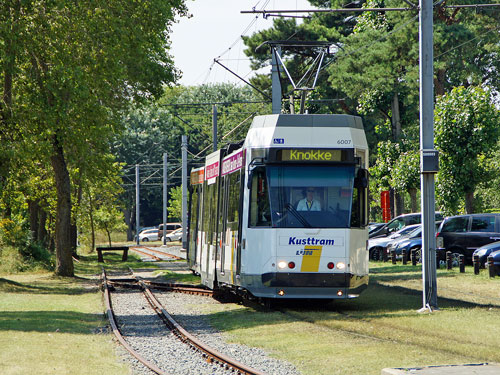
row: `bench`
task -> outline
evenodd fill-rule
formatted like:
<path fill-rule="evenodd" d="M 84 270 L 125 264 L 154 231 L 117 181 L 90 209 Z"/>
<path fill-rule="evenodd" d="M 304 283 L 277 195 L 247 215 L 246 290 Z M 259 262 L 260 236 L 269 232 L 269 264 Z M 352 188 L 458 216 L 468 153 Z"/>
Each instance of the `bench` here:
<path fill-rule="evenodd" d="M 129 250 L 128 246 L 117 246 L 115 247 L 98 247 L 96 248 L 98 256 L 98 262 L 104 262 L 103 257 L 103 251 L 123 251 L 122 261 L 127 261 L 128 255 L 128 250 Z"/>

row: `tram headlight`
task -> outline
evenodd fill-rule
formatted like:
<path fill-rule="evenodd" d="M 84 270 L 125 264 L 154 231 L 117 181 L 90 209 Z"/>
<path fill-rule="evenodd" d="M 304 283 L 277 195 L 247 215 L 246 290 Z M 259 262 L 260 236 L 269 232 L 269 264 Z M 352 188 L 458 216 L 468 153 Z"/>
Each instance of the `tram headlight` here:
<path fill-rule="evenodd" d="M 278 262 L 278 267 L 279 269 L 283 269 L 287 267 L 288 263 L 287 265 L 287 262 L 283 261 L 279 261 L 281 262 Z"/>
<path fill-rule="evenodd" d="M 341 269 L 339 270 L 345 269 L 345 263 L 341 262 L 338 262 L 337 265 L 337 269 Z"/>

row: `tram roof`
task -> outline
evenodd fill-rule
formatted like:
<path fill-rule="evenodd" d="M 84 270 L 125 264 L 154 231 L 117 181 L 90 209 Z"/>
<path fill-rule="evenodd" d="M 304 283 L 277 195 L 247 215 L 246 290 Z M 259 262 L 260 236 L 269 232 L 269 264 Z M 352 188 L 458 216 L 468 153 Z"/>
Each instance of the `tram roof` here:
<path fill-rule="evenodd" d="M 336 127 L 364 129 L 361 117 L 343 114 L 276 114 L 270 115 L 256 116 L 252 123 L 251 128 L 263 128 L 286 127 L 330 127 L 328 128 Z"/>

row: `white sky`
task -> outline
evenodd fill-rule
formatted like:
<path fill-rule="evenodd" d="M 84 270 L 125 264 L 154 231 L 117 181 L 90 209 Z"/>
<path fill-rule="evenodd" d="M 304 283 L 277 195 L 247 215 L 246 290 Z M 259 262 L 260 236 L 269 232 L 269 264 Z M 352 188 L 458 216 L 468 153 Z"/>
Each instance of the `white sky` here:
<path fill-rule="evenodd" d="M 185 85 L 197 85 L 205 83 L 224 82 L 241 82 L 240 80 L 217 64 L 210 69 L 215 57 L 221 56 L 221 63 L 228 67 L 247 80 L 251 76 L 249 62 L 243 51 L 245 47 L 240 37 L 250 24 L 255 21 L 244 35 L 251 35 L 258 30 L 270 28 L 272 24 L 272 16 L 266 20 L 261 15 L 247 14 L 240 14 L 241 10 L 250 10 L 254 7 L 259 10 L 267 3 L 264 10 L 281 9 L 311 9 L 312 7 L 306 0 L 185 0 L 190 12 L 194 16 L 189 19 L 185 17 L 181 18 L 180 22 L 173 26 L 171 35 L 172 45 L 170 53 L 174 58 L 175 65 L 184 73 L 179 83 Z M 234 47 L 228 50 L 234 43 Z"/>

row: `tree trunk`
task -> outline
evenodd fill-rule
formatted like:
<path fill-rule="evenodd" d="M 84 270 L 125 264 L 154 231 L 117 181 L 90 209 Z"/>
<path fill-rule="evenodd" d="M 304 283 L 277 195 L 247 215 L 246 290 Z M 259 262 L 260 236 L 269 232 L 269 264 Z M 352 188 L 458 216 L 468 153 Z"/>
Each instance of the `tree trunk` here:
<path fill-rule="evenodd" d="M 63 149 L 58 139 L 56 134 L 53 139 L 53 153 L 51 157 L 51 164 L 54 171 L 56 186 L 57 198 L 56 217 L 55 236 L 56 258 L 56 275 L 74 277 L 74 267 L 72 257 L 71 237 L 70 233 L 71 221 L 71 199 L 70 178 L 65 159 Z"/>
<path fill-rule="evenodd" d="M 105 230 L 107 234 L 108 237 L 109 247 L 112 247 L 112 244 L 110 232 L 106 226 Z"/>
<path fill-rule="evenodd" d="M 418 212 L 417 190 L 416 188 L 415 188 L 409 188 L 408 191 L 410 196 L 411 202 L 411 212 L 414 213 Z"/>
<path fill-rule="evenodd" d="M 38 241 L 38 236 L 39 218 L 40 208 L 38 203 L 35 199 L 35 201 L 30 200 L 26 203 L 28 203 L 29 218 L 30 230 L 31 236 L 34 241 Z"/>
<path fill-rule="evenodd" d="M 465 201 L 465 209 L 467 214 L 471 214 L 474 213 L 474 193 L 473 191 L 471 192 L 466 192 Z"/>
<path fill-rule="evenodd" d="M 44 246 L 47 247 L 48 245 L 48 241 L 47 239 L 48 235 L 46 227 L 47 217 L 47 213 L 42 207 L 39 212 L 39 216 L 37 234 L 38 241 Z"/>
<path fill-rule="evenodd" d="M 399 106 L 399 97 L 397 91 L 396 91 L 393 96 L 393 100 L 391 104 L 392 115 L 391 119 L 393 132 L 393 136 L 395 141 L 398 141 L 400 137 L 401 133 L 401 124 Z"/>
<path fill-rule="evenodd" d="M 403 194 L 396 191 L 395 190 L 394 196 L 395 210 L 395 216 L 398 216 L 404 214 L 404 196 Z"/>
<path fill-rule="evenodd" d="M 95 226 L 93 216 L 93 203 L 91 194 L 90 192 L 88 193 L 89 197 L 89 215 L 91 230 L 91 252 L 93 252 L 95 248 Z"/>
<path fill-rule="evenodd" d="M 71 231 L 70 229 L 71 238 L 72 256 L 78 258 L 77 252 L 78 240 L 78 233 L 77 222 L 76 218 L 81 205 L 82 195 L 82 171 L 80 168 L 78 178 L 76 182 L 77 186 L 76 198 L 77 200 L 75 210 L 74 209 L 71 221 Z"/>
<path fill-rule="evenodd" d="M 441 96 L 445 94 L 445 90 L 444 85 L 446 77 L 446 74 L 445 69 L 438 69 L 436 73 L 436 78 L 434 79 L 435 95 L 437 96 Z"/>
<path fill-rule="evenodd" d="M 127 224 L 127 241 L 133 241 L 133 237 L 132 220 L 132 214 L 130 209 L 126 208 L 123 211 L 126 224 Z"/>

